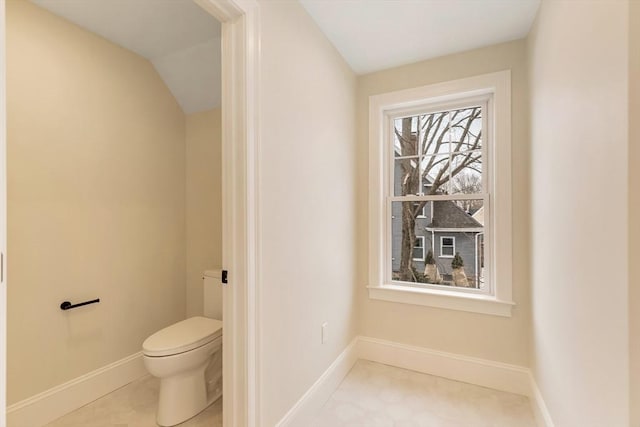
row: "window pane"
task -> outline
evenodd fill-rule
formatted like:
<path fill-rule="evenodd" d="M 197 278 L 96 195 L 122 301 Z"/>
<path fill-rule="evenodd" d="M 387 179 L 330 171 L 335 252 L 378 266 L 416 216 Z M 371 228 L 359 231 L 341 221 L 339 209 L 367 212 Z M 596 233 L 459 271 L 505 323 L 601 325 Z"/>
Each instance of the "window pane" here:
<path fill-rule="evenodd" d="M 484 260 L 484 215 L 482 199 L 472 200 L 392 202 L 392 281 L 438 284 L 450 286 L 480 287 L 483 283 L 482 275 Z M 466 194 L 483 194 L 482 121 L 482 106 L 437 112 L 393 120 L 394 134 L 394 196 Z"/>
<path fill-rule="evenodd" d="M 394 164 L 394 195 L 398 196 L 403 195 L 416 195 L 419 191 L 419 175 L 417 170 L 418 158 L 413 158 L 395 159 Z"/>
<path fill-rule="evenodd" d="M 479 194 L 483 192 L 482 165 L 482 155 L 481 151 L 474 151 L 463 154 L 452 155 L 452 163 L 451 172 L 452 176 L 451 183 L 451 194 Z"/>
<path fill-rule="evenodd" d="M 483 147 L 481 146 L 482 128 L 482 110 L 480 106 L 457 110 L 451 112 L 450 141 L 451 152 L 465 152 L 471 150 L 479 150 Z"/>
<path fill-rule="evenodd" d="M 482 125 L 482 108 L 477 106 L 456 110 L 438 112 L 410 117 L 400 118 L 393 120 L 394 132 L 394 195 L 443 194 L 482 194 L 482 149 L 481 145 Z M 416 170 L 418 163 L 420 171 Z"/>
<path fill-rule="evenodd" d="M 449 155 L 445 156 L 425 156 L 421 164 L 421 169 L 423 180 L 423 193 L 428 195 L 443 194 L 449 194 Z"/>
<path fill-rule="evenodd" d="M 442 112 L 438 112 L 420 116 L 419 119 L 422 154 L 427 155 L 448 154 L 450 148 L 448 142 L 448 138 L 450 114 L 446 111 Z"/>
<path fill-rule="evenodd" d="M 415 282 L 423 281 L 422 277 L 425 266 L 424 258 L 432 247 L 431 236 L 426 230 L 428 223 L 428 218 L 421 216 L 423 209 L 416 209 L 417 205 L 413 202 L 392 202 L 392 261 L 392 280 L 396 281 Z M 429 212 L 429 203 L 425 203 L 424 211 Z"/>
<path fill-rule="evenodd" d="M 394 119 L 394 147 L 395 157 L 418 156 L 418 150 L 417 128 L 418 117 L 409 117 L 405 118 Z"/>
<path fill-rule="evenodd" d="M 476 288 L 483 286 L 484 256 L 484 211 L 481 200 L 432 201 L 420 202 L 424 204 L 424 209 L 418 209 L 418 202 L 392 202 L 392 261 L 392 281 L 437 284 L 447 286 L 454 286 Z M 467 205 L 474 207 L 466 210 Z"/>
<path fill-rule="evenodd" d="M 444 283 L 454 286 L 477 288 L 483 286 L 484 244 L 484 215 L 483 202 L 480 198 L 471 200 L 433 201 L 430 208 L 430 220 L 426 230 L 433 234 L 436 243 L 435 254 L 435 259 Z M 457 254 L 460 259 L 455 259 Z"/>

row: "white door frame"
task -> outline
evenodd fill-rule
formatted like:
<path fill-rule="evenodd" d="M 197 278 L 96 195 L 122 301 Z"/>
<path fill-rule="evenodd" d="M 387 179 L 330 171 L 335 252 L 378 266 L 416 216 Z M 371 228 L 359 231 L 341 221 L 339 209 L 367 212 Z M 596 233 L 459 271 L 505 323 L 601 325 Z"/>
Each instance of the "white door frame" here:
<path fill-rule="evenodd" d="M 229 283 L 223 289 L 223 317 L 224 323 L 223 346 L 223 427 L 256 427 L 260 425 L 258 374 L 259 337 L 258 322 L 258 276 L 259 258 L 258 174 L 259 98 L 259 20 L 258 5 L 255 0 L 194 0 L 222 23 L 222 193 L 223 215 L 223 268 L 229 270 Z"/>

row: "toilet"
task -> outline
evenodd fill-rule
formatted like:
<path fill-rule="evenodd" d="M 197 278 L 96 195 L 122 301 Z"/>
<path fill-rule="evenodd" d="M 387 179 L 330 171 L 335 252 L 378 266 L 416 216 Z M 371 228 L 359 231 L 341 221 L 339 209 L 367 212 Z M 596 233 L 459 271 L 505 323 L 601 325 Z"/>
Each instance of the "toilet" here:
<path fill-rule="evenodd" d="M 149 336 L 143 343 L 143 360 L 146 368 L 150 374 L 160 379 L 160 387 L 158 407 L 156 419 L 158 426 L 173 426 L 193 417 L 222 396 L 222 321 L 207 317 L 197 316 L 173 324 Z M 205 310 L 205 316 L 209 316 L 215 311 L 214 306 L 220 301 L 215 301 L 216 290 L 220 287 L 220 271 L 206 271 L 203 280 L 203 291 Z"/>

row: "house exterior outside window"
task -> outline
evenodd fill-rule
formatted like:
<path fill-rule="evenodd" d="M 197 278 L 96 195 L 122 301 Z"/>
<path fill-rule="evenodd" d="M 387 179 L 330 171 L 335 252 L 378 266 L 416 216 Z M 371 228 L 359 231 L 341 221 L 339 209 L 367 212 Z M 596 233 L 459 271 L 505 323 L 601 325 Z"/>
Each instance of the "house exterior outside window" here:
<path fill-rule="evenodd" d="M 370 97 L 370 255 L 369 293 L 371 298 L 509 316 L 511 311 L 511 240 L 510 147 L 510 73 L 506 71 Z"/>

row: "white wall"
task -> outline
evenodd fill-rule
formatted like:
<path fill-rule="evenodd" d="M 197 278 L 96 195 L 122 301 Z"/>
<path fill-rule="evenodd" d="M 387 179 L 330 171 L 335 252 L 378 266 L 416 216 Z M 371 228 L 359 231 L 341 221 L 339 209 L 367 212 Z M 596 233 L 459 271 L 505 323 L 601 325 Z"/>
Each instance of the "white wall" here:
<path fill-rule="evenodd" d="M 627 53 L 628 3 L 624 1 L 581 2 L 569 1 L 543 1 L 536 23 L 528 41 L 531 103 L 532 262 L 533 368 L 536 380 L 556 425 L 590 427 L 629 425 L 628 374 L 628 261 L 627 257 L 628 185 L 627 179 L 628 121 L 627 100 L 628 80 Z"/>
<path fill-rule="evenodd" d="M 369 96 L 377 94 L 509 69 L 512 77 L 513 239 L 513 298 L 517 305 L 513 311 L 513 317 L 509 318 L 368 299 L 366 286 L 367 281 L 367 212 L 368 200 L 366 191 L 359 192 L 359 238 L 359 304 L 361 335 L 524 366 L 528 366 L 530 317 L 528 254 L 529 228 L 529 188 L 528 161 L 529 149 L 527 112 L 525 46 L 523 41 L 515 41 L 434 59 L 360 76 L 358 80 L 358 186 L 363 189 L 368 188 L 368 120 Z"/>
<path fill-rule="evenodd" d="M 356 336 L 355 316 L 353 312 L 356 256 L 355 115 L 355 76 L 338 53 L 299 4 L 288 1 L 262 1 L 261 6 L 261 74 L 260 193 L 262 261 L 259 289 L 263 308 L 259 314 L 262 333 L 261 366 L 262 426 L 274 426 Z M 329 322 L 329 341 L 321 345 L 321 323 Z"/>
<path fill-rule="evenodd" d="M 186 153 L 186 305 L 187 317 L 203 314 L 203 271 L 220 268 L 222 263 L 221 174 L 221 109 L 217 108 L 199 113 L 187 115 L 185 122 L 186 135 L 185 139 Z M 216 287 L 213 304 L 215 312 L 214 317 L 222 320 L 222 287 Z"/>
<path fill-rule="evenodd" d="M 185 140 L 184 114 L 149 61 L 23 0 L 7 1 L 8 246 L 11 281 L 8 291 L 8 381 L 9 403 L 14 403 L 140 351 L 143 339 L 159 329 L 185 317 Z M 101 297 L 101 303 L 63 313 L 58 306 L 66 299 L 76 302 Z"/>
<path fill-rule="evenodd" d="M 630 349 L 629 357 L 631 374 L 630 379 L 630 388 L 631 427 L 640 426 L 640 286 L 633 282 L 634 278 L 640 277 L 640 221 L 636 220 L 640 217 L 640 152 L 640 123 L 637 119 L 640 115 L 640 1 L 630 1 L 629 26 L 629 83 L 630 87 L 629 110 L 629 118 L 637 118 L 629 122 L 629 155 L 628 159 L 629 175 L 629 223 L 630 227 L 629 236 L 629 277 L 630 281 L 629 290 L 629 305 L 630 327 L 629 331 Z"/>
<path fill-rule="evenodd" d="M 0 378 L 0 420 L 6 420 L 7 392 L 6 376 L 7 326 L 7 318 L 6 314 L 7 302 L 7 279 L 6 258 L 2 262 L 3 273 L 0 279 L 0 313 L 6 313 L 0 316 Z M 7 211 L 6 158 L 6 154 L 5 154 L 0 155 L 0 188 L 0 251 L 3 257 L 6 257 L 7 240 Z M 1 55 L 0 59 L 5 65 L 4 70 L 0 71 L 0 79 L 5 80 L 5 84 L 0 85 L 0 149 L 4 154 L 6 151 L 6 48 Z M 3 0 L 0 3 L 0 28 L 2 28 L 2 34 L 0 34 L 0 43 L 5 46 L 6 36 L 6 2 Z"/>

